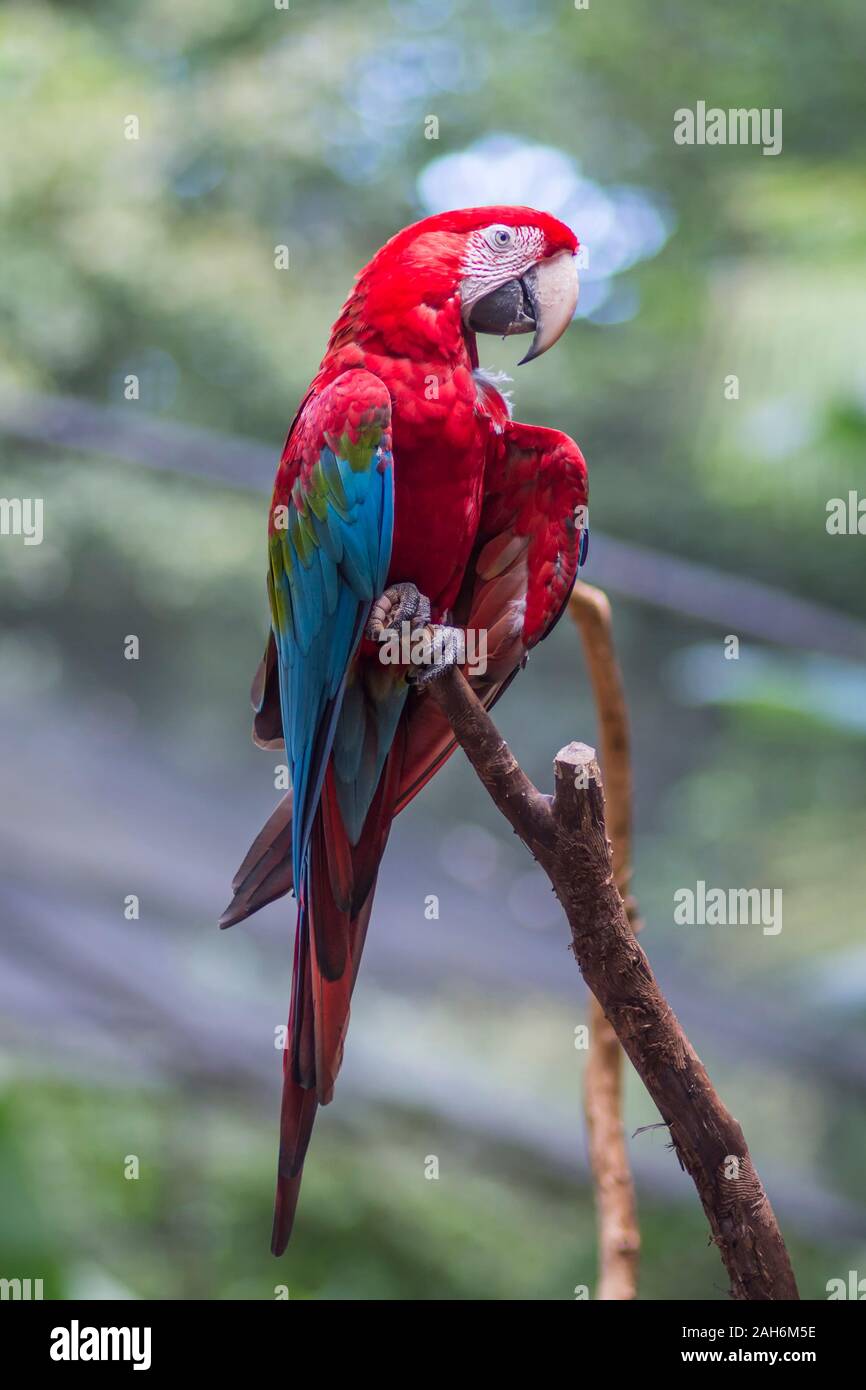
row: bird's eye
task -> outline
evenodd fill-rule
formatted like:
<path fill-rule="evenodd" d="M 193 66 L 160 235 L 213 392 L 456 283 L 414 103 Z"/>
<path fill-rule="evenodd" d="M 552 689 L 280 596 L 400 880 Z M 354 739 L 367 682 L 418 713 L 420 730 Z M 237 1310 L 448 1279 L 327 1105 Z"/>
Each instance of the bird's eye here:
<path fill-rule="evenodd" d="M 513 234 L 510 228 L 503 226 L 495 226 L 488 229 L 487 234 L 487 239 L 490 245 L 495 249 L 499 250 L 504 249 L 510 246 L 513 240 Z"/>

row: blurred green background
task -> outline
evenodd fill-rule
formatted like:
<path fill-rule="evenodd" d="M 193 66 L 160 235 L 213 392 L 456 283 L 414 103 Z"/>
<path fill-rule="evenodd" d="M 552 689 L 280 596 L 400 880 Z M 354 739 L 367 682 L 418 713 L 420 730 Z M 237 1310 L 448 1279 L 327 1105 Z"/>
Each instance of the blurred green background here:
<path fill-rule="evenodd" d="M 274 802 L 274 757 L 251 747 L 246 692 L 266 634 L 263 492 L 287 428 L 356 271 L 400 225 L 446 205 L 525 201 L 565 215 L 589 250 L 578 320 L 555 351 L 515 374 L 517 416 L 574 434 L 590 463 L 593 537 L 585 576 L 610 590 L 632 712 L 637 784 L 635 885 L 658 978 L 744 1131 L 782 1221 L 805 1297 L 824 1298 L 827 1280 L 866 1270 L 866 858 L 866 602 L 863 535 L 828 536 L 826 502 L 862 485 L 866 418 L 864 10 L 857 2 L 573 5 L 570 0 L 293 0 L 287 11 L 266 0 L 29 1 L 0 7 L 0 430 L 3 496 L 44 498 L 44 544 L 0 537 L 0 834 L 0 1277 L 43 1278 L 46 1297 L 269 1298 L 284 1284 L 293 1298 L 567 1299 L 594 1280 L 594 1230 L 575 1035 L 586 1001 L 555 901 L 458 756 L 396 825 L 382 876 L 337 1099 L 316 1126 L 293 1245 L 280 1264 L 267 1255 L 280 1075 L 274 1036 L 287 1008 L 293 911 L 283 902 L 222 936 L 214 927 L 236 866 Z M 727 1285 L 692 1188 L 658 1128 L 631 1137 L 643 1232 L 642 1297 L 724 1298 Z M 564 621 L 496 710 L 528 774 L 547 786 L 556 748 L 595 730 L 576 632 Z M 783 151 L 674 145 L 673 111 L 696 104 L 783 109 Z M 673 893 L 702 879 L 711 886 L 782 888 L 784 928 L 674 926 Z M 628 1134 L 658 1119 L 635 1077 L 628 1078 Z M 482 361 L 513 372 L 515 345 L 482 341 Z M 140 637 L 140 660 L 123 659 L 126 635 Z M 739 661 L 723 657 L 728 634 L 741 636 Z M 436 893 L 440 918 L 425 920 L 425 897 Z"/>

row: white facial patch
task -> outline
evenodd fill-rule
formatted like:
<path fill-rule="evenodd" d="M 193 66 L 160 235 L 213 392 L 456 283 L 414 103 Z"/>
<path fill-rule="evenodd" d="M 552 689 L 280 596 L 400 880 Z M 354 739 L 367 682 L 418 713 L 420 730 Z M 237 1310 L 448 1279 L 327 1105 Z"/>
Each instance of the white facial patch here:
<path fill-rule="evenodd" d="M 486 295 L 512 279 L 518 279 L 544 255 L 545 235 L 538 227 L 510 227 L 503 224 L 492 224 L 488 227 L 472 232 L 469 236 L 462 266 L 461 299 L 465 318 L 476 303 Z"/>

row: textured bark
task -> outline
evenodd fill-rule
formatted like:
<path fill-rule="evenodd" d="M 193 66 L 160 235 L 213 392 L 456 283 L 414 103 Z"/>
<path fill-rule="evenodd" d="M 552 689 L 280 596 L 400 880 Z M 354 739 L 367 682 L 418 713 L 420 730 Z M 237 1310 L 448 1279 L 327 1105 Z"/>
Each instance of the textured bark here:
<path fill-rule="evenodd" d="M 590 1162 L 594 1180 L 598 1230 L 599 1266 L 597 1297 L 604 1301 L 625 1301 L 637 1298 L 640 1237 L 635 1190 L 629 1162 L 623 1119 L 623 1053 L 613 1028 L 594 994 L 590 994 L 589 1014 L 590 1046 L 584 1076 L 584 1108 L 588 1132 Z M 632 786 L 628 710 L 614 647 L 610 605 L 603 591 L 577 581 L 568 608 L 580 634 L 594 696 L 604 778 L 606 818 L 616 885 L 626 902 L 630 923 L 637 930 L 634 899 L 625 899 L 631 877 Z"/>
<path fill-rule="evenodd" d="M 718 1097 L 703 1066 L 661 992 L 631 926 L 618 888 L 606 829 L 602 780 L 593 750 L 582 743 L 571 743 L 556 756 L 554 799 L 543 796 L 527 778 L 458 669 L 450 668 L 428 687 L 451 722 L 454 733 L 493 800 L 547 873 L 569 920 L 574 954 L 586 981 L 659 1110 L 680 1161 L 693 1180 L 729 1276 L 733 1298 L 760 1301 L 798 1298 L 795 1279 L 777 1221 L 751 1160 L 741 1128 Z"/>
<path fill-rule="evenodd" d="M 636 1298 L 640 1241 L 636 1199 L 622 1118 L 623 1054 L 615 1032 L 594 994 L 590 994 L 589 1011 L 590 1045 L 584 1076 L 584 1107 L 589 1143 L 589 1155 L 594 1184 L 598 1232 L 598 1278 L 596 1296 L 601 1301 L 628 1301 Z"/>

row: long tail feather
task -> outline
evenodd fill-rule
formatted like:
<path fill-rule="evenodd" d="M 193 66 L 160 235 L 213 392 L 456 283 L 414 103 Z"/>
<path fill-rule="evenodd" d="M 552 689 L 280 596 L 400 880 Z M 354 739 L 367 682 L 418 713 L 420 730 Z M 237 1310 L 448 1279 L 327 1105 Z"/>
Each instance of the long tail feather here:
<path fill-rule="evenodd" d="M 298 1086 L 288 1073 L 284 1081 L 280 1133 L 280 1152 L 271 1245 L 272 1253 L 278 1256 L 284 1252 L 291 1234 L 300 1188 L 304 1161 L 318 1107 L 316 1091 Z"/>
<path fill-rule="evenodd" d="M 303 1165 L 318 1105 L 330 1102 L 341 1065 L 352 997 L 372 908 L 377 870 L 388 835 L 401 748 L 389 759 L 357 846 L 349 845 L 336 802 L 333 778 L 329 772 L 324 782 L 321 803 L 313 825 L 304 894 L 298 912 L 287 1051 L 285 1055 L 280 1130 L 280 1146 L 272 1244 L 274 1254 L 284 1251 L 291 1233 L 300 1187 Z M 258 866 L 267 855 L 261 849 L 247 856 Z M 362 887 L 366 896 L 357 901 Z"/>
<path fill-rule="evenodd" d="M 227 928 L 245 919 L 261 908 L 291 891 L 293 886 L 292 859 L 291 855 L 293 795 L 290 790 L 282 799 L 257 836 L 232 881 L 233 897 L 219 919 L 220 928 Z"/>

